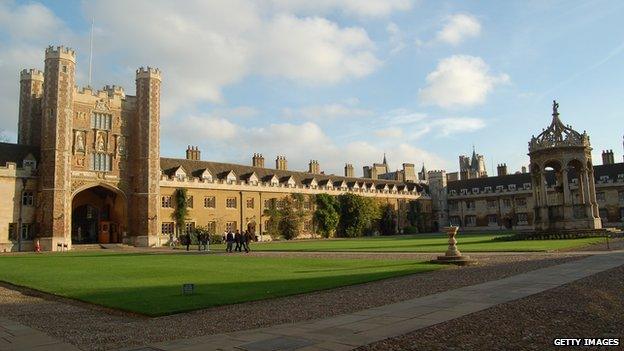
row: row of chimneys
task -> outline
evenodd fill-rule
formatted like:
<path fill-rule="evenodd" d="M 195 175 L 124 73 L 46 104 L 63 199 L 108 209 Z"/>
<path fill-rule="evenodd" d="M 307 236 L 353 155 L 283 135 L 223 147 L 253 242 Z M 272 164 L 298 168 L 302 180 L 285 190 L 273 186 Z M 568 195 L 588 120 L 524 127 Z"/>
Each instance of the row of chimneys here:
<path fill-rule="evenodd" d="M 192 146 L 188 145 L 186 152 L 186 160 L 201 160 L 201 152 L 197 146 Z M 254 167 L 265 168 L 265 160 L 263 155 L 259 153 L 254 153 L 252 159 L 252 166 Z M 276 166 L 274 167 L 278 170 L 287 170 L 287 160 L 285 156 L 278 155 L 275 160 Z M 309 164 L 309 168 L 308 172 L 312 174 L 325 174 L 320 170 L 320 165 L 318 160 L 310 160 Z M 344 168 L 344 175 L 347 177 L 354 177 L 354 168 L 352 164 L 346 164 Z"/>
<path fill-rule="evenodd" d="M 614 164 L 614 155 L 613 150 L 603 150 L 602 153 L 602 164 L 605 165 L 610 164 Z"/>

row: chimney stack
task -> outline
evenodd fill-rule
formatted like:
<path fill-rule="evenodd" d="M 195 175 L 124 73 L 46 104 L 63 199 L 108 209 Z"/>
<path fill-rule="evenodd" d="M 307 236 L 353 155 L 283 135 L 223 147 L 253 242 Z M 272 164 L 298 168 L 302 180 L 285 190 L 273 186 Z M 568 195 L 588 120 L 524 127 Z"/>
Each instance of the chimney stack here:
<path fill-rule="evenodd" d="M 309 165 L 309 173 L 314 174 L 320 174 L 320 165 L 318 161 L 319 160 L 310 160 Z"/>
<path fill-rule="evenodd" d="M 498 176 L 503 176 L 507 175 L 507 167 L 505 163 L 501 164 L 498 164 L 497 167 L 497 172 Z"/>
<path fill-rule="evenodd" d="M 285 156 L 280 156 L 278 155 L 276 159 L 276 169 L 279 170 L 287 170 L 287 161 Z"/>
<path fill-rule="evenodd" d="M 352 164 L 345 164 L 344 171 L 345 178 L 346 177 L 353 178 L 354 176 L 354 168 Z"/>
<path fill-rule="evenodd" d="M 254 153 L 253 155 L 252 162 L 252 166 L 255 167 L 263 168 L 265 167 L 264 158 L 262 154 L 258 153 Z"/>
<path fill-rule="evenodd" d="M 521 173 L 527 173 L 527 168 L 526 166 L 522 166 L 521 169 Z"/>
<path fill-rule="evenodd" d="M 187 146 L 186 155 L 186 159 L 189 160 L 201 160 L 201 152 L 198 147 L 199 146 L 189 146 L 191 145 Z"/>
<path fill-rule="evenodd" d="M 614 155 L 612 150 L 603 150 L 602 153 L 602 164 L 605 165 L 610 164 L 614 164 Z"/>

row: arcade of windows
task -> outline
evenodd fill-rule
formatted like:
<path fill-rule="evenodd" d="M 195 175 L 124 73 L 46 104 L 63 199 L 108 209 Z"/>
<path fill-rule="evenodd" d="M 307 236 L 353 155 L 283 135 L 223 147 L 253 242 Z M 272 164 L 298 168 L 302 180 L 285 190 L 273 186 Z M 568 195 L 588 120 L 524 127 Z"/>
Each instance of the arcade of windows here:
<path fill-rule="evenodd" d="M 231 197 L 226 199 L 226 208 L 233 209 L 237 208 L 237 200 L 235 197 Z"/>
<path fill-rule="evenodd" d="M 204 197 L 204 208 L 215 208 L 216 206 L 216 200 L 214 196 L 207 196 L 209 197 Z"/>
<path fill-rule="evenodd" d="M 110 171 L 112 170 L 112 166 L 111 155 L 103 153 L 94 153 L 92 154 L 91 165 L 91 170 L 96 171 Z"/>
<path fill-rule="evenodd" d="M 91 129 L 110 130 L 111 128 L 112 120 L 112 116 L 108 114 L 97 113 L 93 113 L 91 116 Z"/>

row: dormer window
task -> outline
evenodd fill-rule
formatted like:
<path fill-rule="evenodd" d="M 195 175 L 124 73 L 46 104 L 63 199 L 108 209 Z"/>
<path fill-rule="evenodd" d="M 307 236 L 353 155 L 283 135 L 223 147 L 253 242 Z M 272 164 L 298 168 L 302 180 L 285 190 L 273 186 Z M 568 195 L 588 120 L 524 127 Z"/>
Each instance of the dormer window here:
<path fill-rule="evenodd" d="M 206 169 L 201 174 L 201 180 L 207 182 L 212 182 L 213 178 L 211 173 Z"/>
<path fill-rule="evenodd" d="M 479 188 L 472 188 L 472 193 L 475 194 L 479 194 Z"/>
<path fill-rule="evenodd" d="M 525 190 L 530 190 L 531 188 L 531 183 L 525 183 L 524 182 L 523 187 Z"/>
<path fill-rule="evenodd" d="M 604 176 L 600 176 L 600 181 L 603 182 L 608 182 L 609 180 L 609 176 L 607 175 L 602 175 Z"/>
<path fill-rule="evenodd" d="M 496 187 L 496 191 L 503 191 L 503 185 L 499 185 L 497 186 Z"/>
<path fill-rule="evenodd" d="M 490 186 L 486 186 L 484 189 L 485 192 L 492 192 L 492 187 Z"/>
<path fill-rule="evenodd" d="M 226 183 L 231 184 L 235 183 L 237 179 L 236 174 L 232 171 L 230 171 L 227 175 L 225 179 Z"/>
<path fill-rule="evenodd" d="M 462 194 L 460 195 L 467 195 L 468 191 L 468 189 L 461 189 L 460 193 Z"/>
<path fill-rule="evenodd" d="M 509 190 L 514 191 L 516 190 L 516 185 L 514 184 L 509 184 L 508 187 Z"/>

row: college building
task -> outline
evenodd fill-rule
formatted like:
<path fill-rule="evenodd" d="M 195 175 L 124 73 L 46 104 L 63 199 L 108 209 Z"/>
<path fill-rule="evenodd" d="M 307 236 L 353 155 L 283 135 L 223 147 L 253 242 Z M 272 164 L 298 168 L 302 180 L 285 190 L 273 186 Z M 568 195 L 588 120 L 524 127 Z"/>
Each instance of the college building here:
<path fill-rule="evenodd" d="M 19 119 L 17 144 L 0 143 L 0 251 L 32 250 L 37 240 L 43 250 L 70 249 L 72 245 L 102 243 L 123 243 L 139 246 L 155 246 L 165 244 L 176 230 L 173 216 L 176 189 L 187 189 L 188 217 L 184 230 L 202 225 L 217 234 L 226 230 L 250 230 L 261 237 L 267 232 L 265 209 L 280 205 L 282 198 L 296 193 L 304 195 L 304 210 L 313 211 L 313 195 L 323 193 L 335 195 L 351 193 L 374 198 L 380 203 L 392 205 L 398 213 L 397 228 L 407 225 L 406 214 L 410 202 L 418 200 L 420 209 L 431 218 L 432 205 L 427 186 L 409 177 L 400 180 L 356 177 L 352 164 L 345 164 L 344 175 L 324 174 L 317 160 L 311 160 L 307 171 L 289 171 L 286 156 L 277 156 L 274 167 L 267 165 L 261 153 L 253 155 L 250 165 L 244 165 L 203 161 L 198 147 L 188 147 L 185 158 L 164 158 L 160 156 L 160 103 L 161 71 L 150 67 L 136 69 L 136 92 L 133 97 L 117 86 L 106 86 L 100 91 L 89 87 L 77 88 L 75 80 L 76 56 L 74 51 L 65 47 L 50 47 L 45 50 L 44 70 L 28 69 L 20 73 Z M 314 234 L 314 223 L 308 219 L 304 226 L 305 236 Z M 408 174 L 414 165 L 405 164 Z M 425 225 L 429 230 L 434 224 L 430 222 Z"/>

